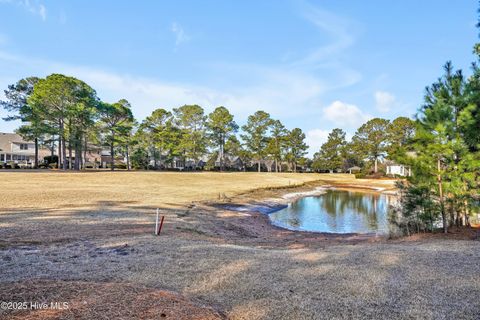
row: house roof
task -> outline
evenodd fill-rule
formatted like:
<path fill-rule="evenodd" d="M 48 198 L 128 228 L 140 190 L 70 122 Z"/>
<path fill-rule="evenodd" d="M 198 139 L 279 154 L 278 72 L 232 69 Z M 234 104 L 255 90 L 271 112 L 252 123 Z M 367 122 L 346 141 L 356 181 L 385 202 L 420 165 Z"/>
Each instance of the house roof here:
<path fill-rule="evenodd" d="M 3 151 L 10 152 L 11 150 L 11 143 L 28 143 L 28 141 L 24 141 L 24 140 L 20 135 L 13 133 L 0 133 L 0 150 Z"/>
<path fill-rule="evenodd" d="M 11 151 L 11 143 L 27 143 L 32 144 L 35 142 L 31 141 L 27 141 L 20 136 L 20 135 L 13 133 L 6 133 L 0 132 L 0 151 L 10 153 Z M 42 158 L 51 154 L 50 150 L 49 150 L 45 148 L 39 148 L 39 159 L 44 159 Z M 32 151 L 27 153 L 32 156 L 35 150 L 30 150 Z"/>
<path fill-rule="evenodd" d="M 224 154 L 224 161 L 226 162 L 230 162 L 232 163 L 237 161 L 238 160 L 242 160 L 237 156 L 233 156 L 228 154 Z M 216 160 L 216 162 L 220 162 L 220 154 L 218 154 Z"/>

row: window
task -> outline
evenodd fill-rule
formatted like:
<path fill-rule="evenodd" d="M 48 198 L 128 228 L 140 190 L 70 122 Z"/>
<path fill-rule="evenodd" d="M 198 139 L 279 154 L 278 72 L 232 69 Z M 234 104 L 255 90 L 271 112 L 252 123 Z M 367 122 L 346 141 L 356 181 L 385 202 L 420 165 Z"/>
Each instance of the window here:
<path fill-rule="evenodd" d="M 4 154 L 0 154 L 0 160 L 1 162 L 5 161 L 5 155 Z"/>
<path fill-rule="evenodd" d="M 20 144 L 20 150 L 28 150 L 28 144 L 22 144 L 24 143 Z"/>

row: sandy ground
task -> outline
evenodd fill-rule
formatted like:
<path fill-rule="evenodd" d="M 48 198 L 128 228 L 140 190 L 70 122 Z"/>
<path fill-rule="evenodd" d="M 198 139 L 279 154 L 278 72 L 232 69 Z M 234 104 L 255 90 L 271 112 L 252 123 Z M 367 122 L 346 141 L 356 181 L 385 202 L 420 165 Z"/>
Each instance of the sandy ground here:
<path fill-rule="evenodd" d="M 0 311 L 0 318 L 13 319 L 37 318 L 48 319 L 129 319 L 134 318 L 165 319 L 373 319 L 480 319 L 480 244 L 478 232 L 472 231 L 469 237 L 452 237 L 420 236 L 395 241 L 356 235 L 334 235 L 288 231 L 271 226 L 265 215 L 257 212 L 241 212 L 225 209 L 233 205 L 263 205 L 286 194 L 305 192 L 326 184 L 391 189 L 392 181 L 354 181 L 350 175 L 237 174 L 119 173 L 50 174 L 46 173 L 0 173 L 0 187 L 5 190 L 0 199 L 0 301 L 67 301 L 71 308 L 63 310 Z M 160 236 L 153 236 L 155 207 L 165 216 L 165 225 Z"/>

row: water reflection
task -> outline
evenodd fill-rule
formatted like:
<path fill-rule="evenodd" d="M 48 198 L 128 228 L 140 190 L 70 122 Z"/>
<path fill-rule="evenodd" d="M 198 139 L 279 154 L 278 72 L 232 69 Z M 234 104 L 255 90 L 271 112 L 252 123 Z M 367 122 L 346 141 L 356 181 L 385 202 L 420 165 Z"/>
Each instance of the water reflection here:
<path fill-rule="evenodd" d="M 372 233 L 383 234 L 388 232 L 388 225 L 387 212 L 389 199 L 384 194 L 333 190 L 328 190 L 324 195 L 313 197 L 305 197 L 291 204 L 286 208 L 270 214 L 270 218 L 273 224 L 285 228 L 297 230 L 338 233 Z"/>

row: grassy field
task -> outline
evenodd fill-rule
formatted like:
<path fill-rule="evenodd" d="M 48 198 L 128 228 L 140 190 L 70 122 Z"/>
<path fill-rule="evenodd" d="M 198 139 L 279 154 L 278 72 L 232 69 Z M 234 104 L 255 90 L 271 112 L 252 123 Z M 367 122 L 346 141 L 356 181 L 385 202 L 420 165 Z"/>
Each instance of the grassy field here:
<path fill-rule="evenodd" d="M 0 172 L 0 188 L 7 191 L 0 193 L 0 210 L 17 209 L 53 209 L 79 207 L 94 207 L 100 204 L 111 202 L 117 204 L 128 203 L 133 205 L 159 207 L 168 207 L 188 204 L 194 201 L 213 200 L 218 199 L 219 195 L 229 197 L 254 189 L 271 187 L 292 186 L 320 179 L 331 180 L 352 181 L 352 175 L 329 175 L 307 174 L 273 173 L 211 173 L 207 172 L 191 173 L 159 172 L 93 172 L 89 173 L 37 172 Z"/>
<path fill-rule="evenodd" d="M 333 184 L 345 187 L 392 188 L 393 181 L 356 180 L 350 175 L 227 173 L 175 173 L 141 172 L 57 173 L 56 172 L 0 172 L 0 281 L 0 301 L 69 301 L 69 310 L 0 311 L 1 319 L 89 319 L 93 318 L 140 319 L 353 319 L 478 319 L 480 315 L 480 241 L 449 238 L 419 237 L 395 241 L 354 235 L 331 235 L 288 231 L 271 226 L 264 215 L 253 212 L 232 212 L 206 200 L 227 201 L 246 202 L 278 197 L 285 193 L 307 191 L 319 185 Z M 166 218 L 162 235 L 153 236 L 154 213 L 157 206 Z M 275 189 L 302 184 L 295 188 Z"/>

